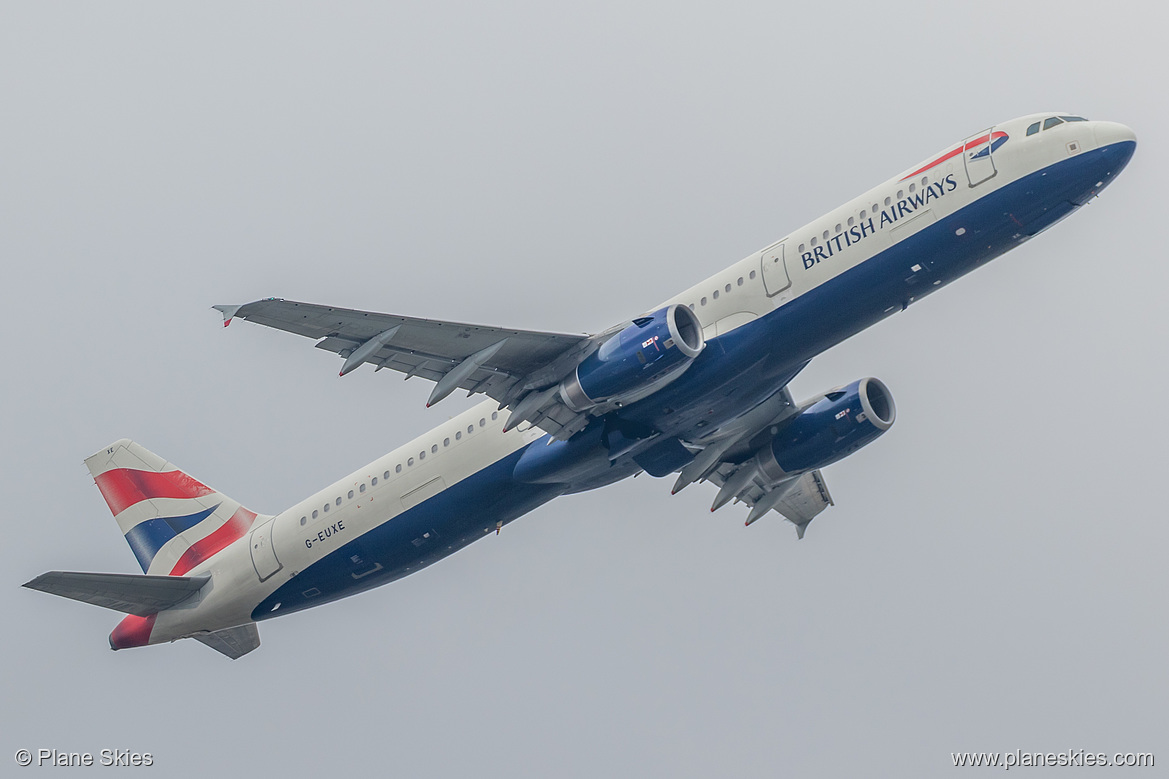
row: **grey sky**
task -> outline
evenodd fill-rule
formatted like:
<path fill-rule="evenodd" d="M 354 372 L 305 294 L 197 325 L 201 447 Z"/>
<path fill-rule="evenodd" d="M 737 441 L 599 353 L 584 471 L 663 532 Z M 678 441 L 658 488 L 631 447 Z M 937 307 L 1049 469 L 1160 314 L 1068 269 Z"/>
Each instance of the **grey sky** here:
<path fill-rule="evenodd" d="M 938 776 L 955 750 L 1150 751 L 1169 764 L 1164 484 L 1166 271 L 1163 246 L 1167 55 L 1153 4 L 1062 2 L 986 5 L 922 3 L 558 4 L 7 3 L 0 12 L 0 241 L 8 335 L 3 344 L 4 616 L 8 627 L 0 694 L 0 766 L 19 748 L 152 751 L 156 776 L 322 771 L 406 776 Z M 46 569 L 137 571 L 81 459 L 126 435 L 254 509 L 274 513 L 467 406 L 458 396 L 425 411 L 429 384 L 363 369 L 338 380 L 338 360 L 293 337 L 241 323 L 224 331 L 210 306 L 270 296 L 524 328 L 592 332 L 641 312 L 954 141 L 998 121 L 1051 108 L 1130 124 L 1141 143 L 1130 167 L 1100 200 L 1047 234 L 816 360 L 793 384 L 797 398 L 870 374 L 895 394 L 900 419 L 888 436 L 825 473 L 836 502 L 797 544 L 793 527 L 773 518 L 743 529 L 741 509 L 710 514 L 708 485 L 669 496 L 670 481 L 643 477 L 594 493 L 558 500 L 425 572 L 350 600 L 262 625 L 262 649 L 234 664 L 193 641 L 112 654 L 104 642 L 118 615 L 18 588 Z"/>

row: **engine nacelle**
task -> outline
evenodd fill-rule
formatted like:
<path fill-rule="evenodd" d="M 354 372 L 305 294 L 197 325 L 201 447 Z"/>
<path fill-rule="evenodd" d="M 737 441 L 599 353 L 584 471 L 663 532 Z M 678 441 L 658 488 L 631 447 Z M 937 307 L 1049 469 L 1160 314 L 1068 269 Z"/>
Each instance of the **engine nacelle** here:
<path fill-rule="evenodd" d="M 760 471 L 774 483 L 794 475 L 824 467 L 841 459 L 871 442 L 892 426 L 896 415 L 894 402 L 886 386 L 876 378 L 864 378 L 839 389 L 826 393 L 822 399 L 805 408 L 775 435 L 770 444 L 762 449 L 756 457 Z"/>
<path fill-rule="evenodd" d="M 574 411 L 581 412 L 609 402 L 618 407 L 648 396 L 679 377 L 706 346 L 698 317 L 686 306 L 675 304 L 638 319 L 603 343 L 598 350 L 582 361 L 571 375 L 562 381 L 559 387 L 559 394 L 564 403 Z"/>

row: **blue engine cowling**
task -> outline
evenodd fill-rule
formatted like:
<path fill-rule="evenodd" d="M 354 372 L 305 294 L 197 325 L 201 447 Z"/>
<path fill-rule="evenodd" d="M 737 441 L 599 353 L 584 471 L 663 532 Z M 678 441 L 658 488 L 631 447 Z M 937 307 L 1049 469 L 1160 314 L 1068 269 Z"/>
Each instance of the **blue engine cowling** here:
<path fill-rule="evenodd" d="M 805 408 L 775 435 L 771 442 L 758 453 L 757 460 L 761 472 L 774 483 L 794 475 L 824 467 L 839 460 L 871 442 L 892 426 L 896 415 L 894 402 L 886 386 L 876 378 L 865 378 L 825 394 L 823 398 Z"/>
<path fill-rule="evenodd" d="M 561 382 L 559 394 L 564 403 L 574 411 L 581 412 L 609 402 L 615 407 L 639 400 L 665 386 L 683 373 L 706 345 L 697 315 L 686 306 L 674 304 L 639 318 L 603 343 L 600 348 L 581 362 L 572 374 Z"/>

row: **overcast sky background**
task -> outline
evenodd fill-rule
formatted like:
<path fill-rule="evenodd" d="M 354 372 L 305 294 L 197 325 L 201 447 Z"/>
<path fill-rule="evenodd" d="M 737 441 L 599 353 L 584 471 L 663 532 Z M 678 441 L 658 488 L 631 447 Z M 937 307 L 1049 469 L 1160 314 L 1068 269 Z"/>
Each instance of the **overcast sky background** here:
<path fill-rule="evenodd" d="M 1161 82 L 1169 65 L 1156 4 L 726 3 L 140 3 L 5 3 L 0 11 L 0 255 L 8 336 L 2 341 L 4 649 L 0 690 L 0 766 L 19 748 L 151 751 L 155 776 L 344 773 L 396 776 L 935 776 L 951 769 L 951 751 L 1150 751 L 1169 764 L 1169 687 L 1165 497 L 1167 270 L 1164 245 L 1167 110 Z M 871 374 L 896 396 L 899 423 L 874 445 L 825 471 L 836 505 L 813 523 L 804 541 L 774 516 L 745 530 L 741 506 L 709 514 L 709 484 L 670 497 L 670 481 L 643 476 L 598 492 L 557 500 L 438 565 L 383 589 L 261 625 L 263 647 L 234 664 L 193 640 L 113 654 L 105 642 L 118 614 L 19 588 L 43 570 L 139 570 L 81 459 L 127 435 L 255 510 L 275 513 L 472 404 L 459 396 L 424 410 L 429 383 L 365 369 L 338 380 L 338 360 L 305 340 L 239 322 L 225 332 L 210 305 L 273 297 L 522 328 L 591 332 L 632 317 L 948 145 L 997 121 L 1051 109 L 1130 124 L 1141 143 L 1130 167 L 1099 200 L 1050 232 L 815 360 L 792 386 L 798 398 Z"/>

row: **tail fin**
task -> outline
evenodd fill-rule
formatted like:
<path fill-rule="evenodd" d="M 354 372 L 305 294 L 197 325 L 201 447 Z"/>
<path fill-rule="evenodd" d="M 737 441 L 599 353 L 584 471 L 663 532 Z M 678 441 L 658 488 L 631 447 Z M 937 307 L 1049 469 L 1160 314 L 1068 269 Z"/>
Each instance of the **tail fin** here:
<path fill-rule="evenodd" d="M 162 458 L 130 440 L 122 439 L 84 461 L 145 574 L 182 576 L 245 534 L 257 520 L 257 514 L 178 469 Z"/>

